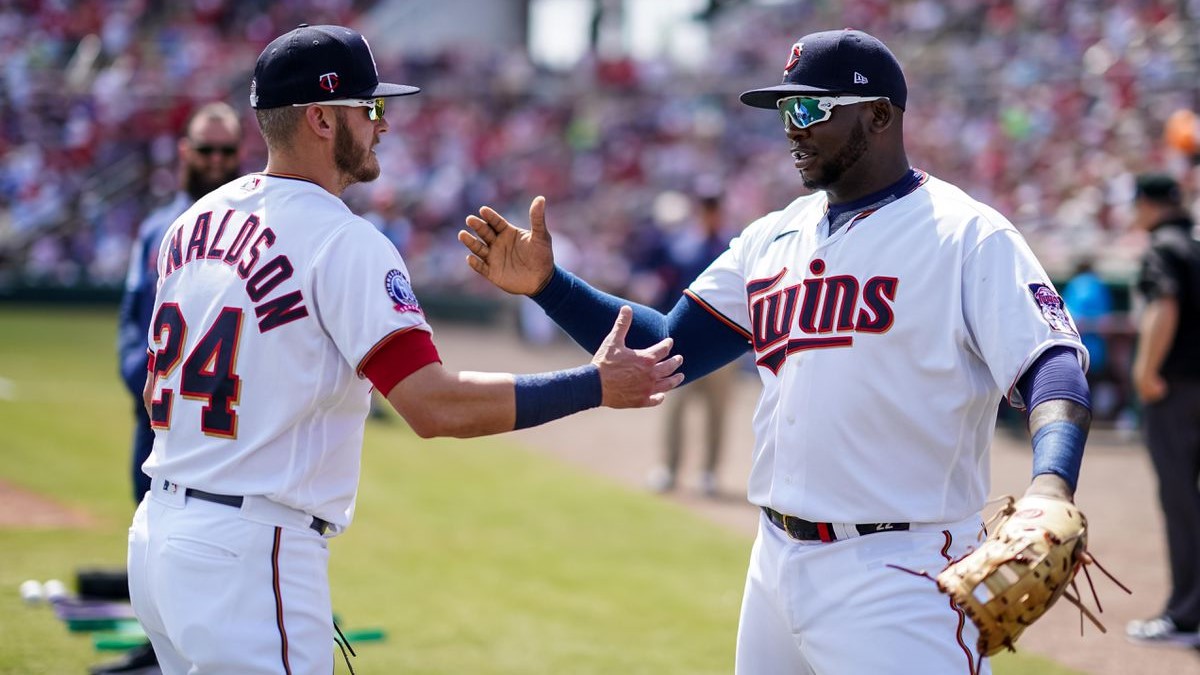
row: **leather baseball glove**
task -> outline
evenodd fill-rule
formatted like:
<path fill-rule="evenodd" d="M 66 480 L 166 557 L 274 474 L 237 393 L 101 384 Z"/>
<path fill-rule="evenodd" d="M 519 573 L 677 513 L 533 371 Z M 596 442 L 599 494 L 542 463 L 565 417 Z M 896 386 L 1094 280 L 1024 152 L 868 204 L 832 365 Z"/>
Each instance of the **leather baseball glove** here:
<path fill-rule="evenodd" d="M 1006 648 L 1014 650 L 1013 644 L 1026 628 L 1043 615 L 1066 591 L 1080 568 L 1092 559 L 1087 553 L 1087 522 L 1081 511 L 1071 503 L 1046 497 L 1026 496 L 1017 501 L 1008 496 L 1006 506 L 994 516 L 999 522 L 979 548 L 947 566 L 936 577 L 937 585 L 979 628 L 978 651 L 983 656 L 990 656 Z M 1066 596 L 1103 631 L 1103 627 L 1079 602 L 1077 592 Z"/>

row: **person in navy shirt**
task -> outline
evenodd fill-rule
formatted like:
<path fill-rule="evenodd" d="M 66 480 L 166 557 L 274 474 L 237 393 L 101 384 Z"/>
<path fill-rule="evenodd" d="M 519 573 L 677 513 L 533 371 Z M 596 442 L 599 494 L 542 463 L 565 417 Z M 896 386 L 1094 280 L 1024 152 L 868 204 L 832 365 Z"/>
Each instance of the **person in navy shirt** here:
<path fill-rule="evenodd" d="M 171 201 L 150 213 L 141 224 L 131 253 L 125 288 L 120 306 L 118 344 L 121 376 L 132 398 L 136 425 L 134 435 L 131 470 L 134 504 L 139 503 L 149 487 L 150 479 L 140 469 L 150 453 L 154 437 L 142 399 L 147 367 L 147 333 L 151 318 L 157 282 L 156 266 L 159 246 L 166 228 L 196 200 L 240 175 L 241 144 L 242 134 L 239 117 L 232 107 L 222 101 L 204 104 L 192 113 L 178 142 L 179 173 L 180 187 Z"/>

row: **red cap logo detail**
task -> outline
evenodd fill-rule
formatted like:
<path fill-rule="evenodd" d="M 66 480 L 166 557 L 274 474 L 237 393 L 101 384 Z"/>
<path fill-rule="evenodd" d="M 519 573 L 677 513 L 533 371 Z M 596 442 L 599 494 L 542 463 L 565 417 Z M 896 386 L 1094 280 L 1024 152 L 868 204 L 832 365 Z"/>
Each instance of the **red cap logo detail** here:
<path fill-rule="evenodd" d="M 799 41 L 792 46 L 790 54 L 784 70 L 785 77 L 798 62 L 801 54 L 803 45 Z"/>
<path fill-rule="evenodd" d="M 335 91 L 339 83 L 339 78 L 336 72 L 332 72 L 319 75 L 319 86 L 324 90 L 331 93 Z"/>

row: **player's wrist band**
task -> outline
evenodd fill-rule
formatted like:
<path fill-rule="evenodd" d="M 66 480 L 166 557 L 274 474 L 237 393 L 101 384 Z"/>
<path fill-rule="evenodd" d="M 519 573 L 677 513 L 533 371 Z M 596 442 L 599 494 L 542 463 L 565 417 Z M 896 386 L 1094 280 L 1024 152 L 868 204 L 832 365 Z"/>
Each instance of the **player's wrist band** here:
<path fill-rule="evenodd" d="M 1033 476 L 1048 473 L 1056 474 L 1065 480 L 1073 491 L 1077 485 L 1087 434 L 1085 430 L 1075 424 L 1065 421 L 1055 421 L 1047 424 L 1039 429 L 1032 437 L 1033 455 Z"/>
<path fill-rule="evenodd" d="M 516 413 L 514 429 L 526 428 L 542 424 L 578 412 L 599 406 L 602 401 L 602 385 L 598 366 L 591 364 L 574 369 L 527 375 L 514 376 Z"/>

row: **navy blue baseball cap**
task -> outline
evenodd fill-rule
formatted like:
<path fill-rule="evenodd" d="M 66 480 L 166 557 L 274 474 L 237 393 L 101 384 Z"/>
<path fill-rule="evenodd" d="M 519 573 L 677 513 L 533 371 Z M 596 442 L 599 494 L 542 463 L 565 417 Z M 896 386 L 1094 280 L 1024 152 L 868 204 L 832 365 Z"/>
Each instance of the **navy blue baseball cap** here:
<path fill-rule="evenodd" d="M 906 106 L 907 88 L 902 69 L 892 52 L 878 39 L 854 28 L 819 32 L 803 36 L 792 45 L 784 71 L 782 83 L 776 86 L 747 91 L 739 96 L 742 102 L 753 107 L 775 109 L 778 99 L 792 96 L 813 95 L 887 96 L 892 104 L 902 109 Z"/>
<path fill-rule="evenodd" d="M 374 58 L 366 39 L 356 31 L 342 26 L 302 24 L 295 29 L 273 40 L 258 57 L 251 86 L 251 108 L 262 109 L 344 99 L 367 99 L 408 95 L 420 91 L 418 87 L 380 82 Z"/>

